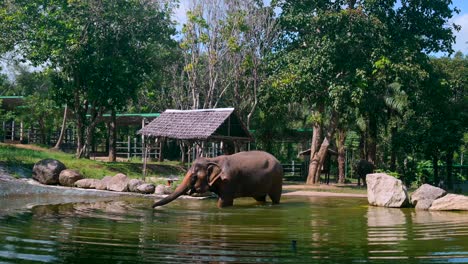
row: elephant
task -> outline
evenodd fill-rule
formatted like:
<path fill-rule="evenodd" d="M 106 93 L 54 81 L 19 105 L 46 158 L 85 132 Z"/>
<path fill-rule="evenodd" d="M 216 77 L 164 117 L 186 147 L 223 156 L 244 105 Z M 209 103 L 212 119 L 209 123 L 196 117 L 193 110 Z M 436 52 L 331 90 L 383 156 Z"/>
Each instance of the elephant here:
<path fill-rule="evenodd" d="M 232 206 L 234 198 L 245 197 L 251 197 L 260 202 L 266 202 L 266 196 L 269 196 L 273 204 L 279 204 L 282 192 L 283 174 L 283 167 L 274 156 L 266 152 L 260 151 L 246 151 L 228 155 L 224 155 L 212 158 L 199 158 L 194 161 L 181 183 L 172 194 L 154 203 L 153 208 L 167 204 L 184 194 L 203 193 L 210 191 L 218 195 L 218 200 L 217 205 L 219 208 Z"/>
<path fill-rule="evenodd" d="M 356 170 L 358 181 L 358 186 L 360 186 L 360 184 L 361 178 L 364 186 L 366 186 L 366 175 L 374 172 L 374 164 L 366 160 L 362 159 L 356 165 L 355 172 Z"/>

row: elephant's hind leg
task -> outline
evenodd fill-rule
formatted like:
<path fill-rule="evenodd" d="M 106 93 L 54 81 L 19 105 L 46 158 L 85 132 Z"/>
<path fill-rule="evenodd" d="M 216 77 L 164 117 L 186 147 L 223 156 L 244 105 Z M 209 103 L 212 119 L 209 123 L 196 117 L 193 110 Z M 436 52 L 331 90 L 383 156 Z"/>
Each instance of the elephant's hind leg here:
<path fill-rule="evenodd" d="M 276 180 L 274 180 L 272 185 L 268 193 L 268 195 L 272 201 L 273 204 L 279 204 L 280 202 L 281 197 L 282 193 L 282 175 L 281 173 L 281 177 L 277 177 Z"/>
<path fill-rule="evenodd" d="M 268 194 L 270 198 L 271 199 L 273 204 L 278 204 L 280 203 L 281 193 L 281 189 L 278 193 L 278 191 L 272 191 Z"/>

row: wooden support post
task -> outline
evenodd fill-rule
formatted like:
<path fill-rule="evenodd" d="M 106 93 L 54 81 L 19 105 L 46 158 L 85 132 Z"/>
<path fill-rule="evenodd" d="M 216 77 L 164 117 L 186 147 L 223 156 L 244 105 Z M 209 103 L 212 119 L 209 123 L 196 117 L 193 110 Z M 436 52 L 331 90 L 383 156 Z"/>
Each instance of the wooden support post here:
<path fill-rule="evenodd" d="M 144 148 L 143 159 L 143 181 L 145 181 L 145 179 L 147 172 L 147 158 L 148 154 L 147 147 L 145 143 L 146 142 L 142 142 L 142 147 Z"/>
<path fill-rule="evenodd" d="M 21 120 L 20 125 L 20 142 L 24 141 L 23 140 L 23 134 L 24 132 L 23 123 Z"/>
<path fill-rule="evenodd" d="M 14 141 L 15 137 L 15 122 L 13 119 L 11 129 L 11 140 Z"/>
<path fill-rule="evenodd" d="M 138 153 L 137 138 L 134 138 L 133 143 L 134 141 L 134 149 L 133 156 L 136 157 L 137 157 L 139 153 Z"/>
<path fill-rule="evenodd" d="M 127 145 L 127 156 L 128 160 L 130 160 L 131 150 L 131 138 L 132 137 L 128 136 Z"/>

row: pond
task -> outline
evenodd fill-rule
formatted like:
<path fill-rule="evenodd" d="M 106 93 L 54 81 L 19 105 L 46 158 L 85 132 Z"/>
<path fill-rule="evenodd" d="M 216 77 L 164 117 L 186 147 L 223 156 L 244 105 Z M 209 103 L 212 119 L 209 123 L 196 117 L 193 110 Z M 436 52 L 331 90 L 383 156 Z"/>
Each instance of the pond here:
<path fill-rule="evenodd" d="M 371 207 L 367 205 L 367 199 L 358 198 L 295 197 L 284 197 L 281 205 L 258 205 L 251 199 L 237 199 L 233 208 L 217 209 L 215 199 L 199 200 L 178 200 L 161 208 L 151 209 L 152 200 L 139 198 L 121 199 L 109 202 L 73 203 L 54 205 L 40 205 L 25 209 L 17 209 L 0 212 L 0 263 L 227 263 L 375 263 L 400 261 L 404 263 L 459 263 L 468 262 L 468 214 L 459 212 L 417 212 L 412 209 L 394 209 Z"/>

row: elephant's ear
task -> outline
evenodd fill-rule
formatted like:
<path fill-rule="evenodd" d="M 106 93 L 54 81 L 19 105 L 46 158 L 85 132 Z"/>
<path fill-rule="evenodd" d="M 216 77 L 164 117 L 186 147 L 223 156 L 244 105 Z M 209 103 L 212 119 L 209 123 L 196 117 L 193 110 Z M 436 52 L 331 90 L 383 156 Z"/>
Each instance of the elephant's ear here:
<path fill-rule="evenodd" d="M 208 170 L 208 185 L 211 186 L 219 179 L 222 175 L 223 174 L 221 169 L 218 165 L 214 163 L 210 163 L 207 170 Z"/>

